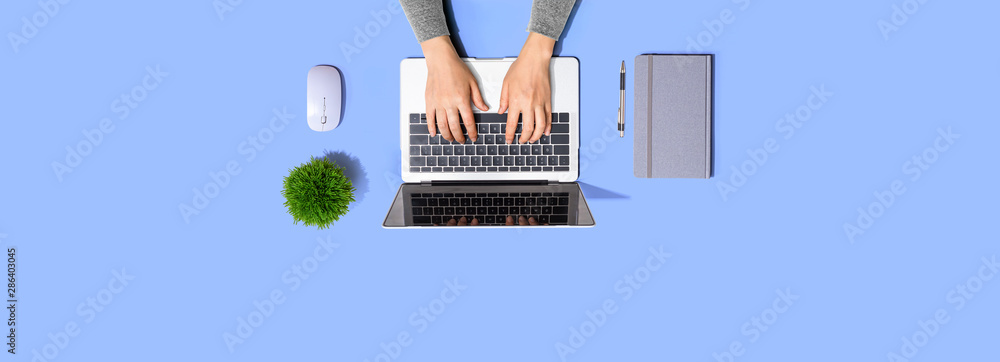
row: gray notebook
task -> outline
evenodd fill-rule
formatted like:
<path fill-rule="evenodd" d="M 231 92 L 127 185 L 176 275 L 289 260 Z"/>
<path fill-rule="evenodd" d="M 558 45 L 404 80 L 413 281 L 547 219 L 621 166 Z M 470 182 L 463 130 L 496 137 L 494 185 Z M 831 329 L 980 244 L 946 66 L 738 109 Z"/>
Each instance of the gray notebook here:
<path fill-rule="evenodd" d="M 640 178 L 711 178 L 712 167 L 713 55 L 671 55 L 645 54 L 635 57 L 635 110 L 633 114 L 634 124 L 634 175 Z"/>

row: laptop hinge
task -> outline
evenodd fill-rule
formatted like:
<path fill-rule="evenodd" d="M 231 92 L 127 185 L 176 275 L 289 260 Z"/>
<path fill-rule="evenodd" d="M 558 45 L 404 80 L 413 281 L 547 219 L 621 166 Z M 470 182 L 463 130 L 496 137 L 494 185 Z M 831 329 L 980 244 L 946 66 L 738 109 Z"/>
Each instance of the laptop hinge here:
<path fill-rule="evenodd" d="M 489 180 L 467 181 L 455 180 L 457 181 L 421 181 L 420 186 L 454 186 L 456 185 L 463 186 L 496 185 L 549 185 L 558 184 L 558 181 L 544 180 Z"/>

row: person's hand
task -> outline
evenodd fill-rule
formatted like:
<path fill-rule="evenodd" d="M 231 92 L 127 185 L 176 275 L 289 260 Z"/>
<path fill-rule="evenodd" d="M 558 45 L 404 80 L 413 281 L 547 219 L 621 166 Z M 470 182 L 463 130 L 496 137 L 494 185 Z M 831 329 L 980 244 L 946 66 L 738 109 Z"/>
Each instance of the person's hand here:
<path fill-rule="evenodd" d="M 427 125 L 431 137 L 435 136 L 438 131 L 445 140 L 464 143 L 465 139 L 460 125 L 464 122 L 470 139 L 474 142 L 478 136 L 469 99 L 481 110 L 486 112 L 488 108 L 483 101 L 477 82 L 469 69 L 458 56 L 448 36 L 441 36 L 421 42 L 428 70 L 425 96 Z"/>
<path fill-rule="evenodd" d="M 518 57 L 510 67 L 503 82 L 498 113 L 508 112 L 508 119 L 506 129 L 506 144 L 513 143 L 519 115 L 522 119 L 522 131 L 517 143 L 526 143 L 538 141 L 543 134 L 548 135 L 551 130 L 551 96 L 549 67 L 555 40 L 539 34 L 531 32 L 528 37 Z"/>
<path fill-rule="evenodd" d="M 464 216 L 457 220 L 453 218 L 448 221 L 446 225 L 449 226 L 466 226 L 470 225 L 474 226 L 478 226 L 479 222 L 477 218 L 474 218 L 470 221 Z M 518 217 L 518 225 L 523 226 L 536 225 L 540 225 L 534 217 L 526 217 L 522 215 Z M 506 227 L 515 225 L 513 216 L 508 215 L 505 222 Z M 434 226 L 439 226 L 438 224 L 434 224 Z M 546 223 L 545 225 L 550 225 Z"/>

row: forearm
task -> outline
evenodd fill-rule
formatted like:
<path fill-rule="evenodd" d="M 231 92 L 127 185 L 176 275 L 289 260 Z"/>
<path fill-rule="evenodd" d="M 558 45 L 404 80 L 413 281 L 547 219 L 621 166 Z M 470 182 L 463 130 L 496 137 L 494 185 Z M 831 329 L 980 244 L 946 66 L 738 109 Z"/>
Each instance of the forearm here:
<path fill-rule="evenodd" d="M 430 39 L 442 36 L 450 35 L 448 29 L 443 7 L 442 0 L 400 0 L 401 5 L 418 41 L 422 43 Z"/>
<path fill-rule="evenodd" d="M 531 13 L 531 17 L 527 31 L 540 34 L 554 40 L 558 40 L 562 33 L 566 23 L 574 6 L 575 0 L 534 0 Z"/>

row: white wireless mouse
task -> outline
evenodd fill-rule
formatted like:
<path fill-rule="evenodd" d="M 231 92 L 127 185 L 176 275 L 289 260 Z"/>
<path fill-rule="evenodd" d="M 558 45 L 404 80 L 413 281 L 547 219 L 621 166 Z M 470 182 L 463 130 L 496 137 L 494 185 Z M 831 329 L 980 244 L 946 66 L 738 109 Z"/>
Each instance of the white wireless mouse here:
<path fill-rule="evenodd" d="M 340 124 L 342 107 L 342 78 L 339 70 L 335 67 L 327 65 L 319 65 L 314 67 L 308 72 L 307 81 L 307 119 L 309 127 L 315 131 L 329 131 L 334 129 Z"/>

